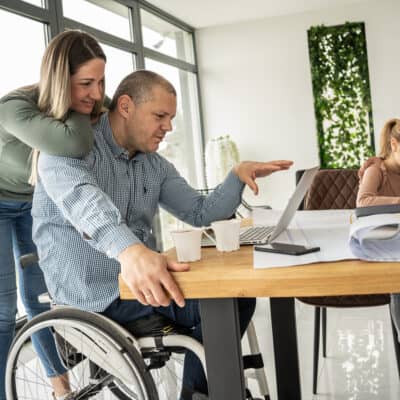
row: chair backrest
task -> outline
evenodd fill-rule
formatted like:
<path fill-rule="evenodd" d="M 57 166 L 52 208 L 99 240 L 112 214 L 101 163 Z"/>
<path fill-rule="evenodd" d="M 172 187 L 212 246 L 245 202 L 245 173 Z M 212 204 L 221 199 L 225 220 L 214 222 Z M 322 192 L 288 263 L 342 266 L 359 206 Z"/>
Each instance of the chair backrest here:
<path fill-rule="evenodd" d="M 342 209 L 352 209 L 356 207 L 356 201 L 359 184 L 358 173 L 358 169 L 321 169 L 317 174 L 303 200 L 303 208 L 298 209 L 311 210 Z M 303 302 L 312 305 L 326 307 L 330 306 L 335 307 L 355 307 L 376 306 L 390 303 L 390 296 L 386 294 L 375 294 L 373 295 L 330 296 L 316 297 L 308 297 L 298 298 Z M 296 185 L 300 178 L 304 170 L 296 171 Z"/>
<path fill-rule="evenodd" d="M 342 209 L 352 209 L 356 207 L 356 201 L 359 184 L 358 173 L 358 169 L 321 169 L 315 177 L 308 191 L 305 196 L 300 209 L 309 210 Z M 304 170 L 296 171 L 296 185 L 299 180 Z"/>

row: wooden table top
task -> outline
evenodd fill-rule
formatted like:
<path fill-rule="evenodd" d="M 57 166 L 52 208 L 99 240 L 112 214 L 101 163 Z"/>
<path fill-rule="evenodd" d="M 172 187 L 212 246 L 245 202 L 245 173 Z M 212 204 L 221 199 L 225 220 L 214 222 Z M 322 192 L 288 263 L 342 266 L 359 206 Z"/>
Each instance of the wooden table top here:
<path fill-rule="evenodd" d="M 257 269 L 253 269 L 253 246 L 242 246 L 239 251 L 224 253 L 219 252 L 214 248 L 202 248 L 202 260 L 190 263 L 191 269 L 187 272 L 173 273 L 174 277 L 182 290 L 185 298 L 261 297 L 290 297 L 358 294 L 389 293 L 400 292 L 400 263 L 387 263 L 367 262 L 356 260 L 310 264 L 302 266 Z M 132 294 L 120 277 L 120 295 L 122 299 L 133 299 Z M 166 253 L 169 258 L 176 260 L 175 250 L 171 249 Z"/>

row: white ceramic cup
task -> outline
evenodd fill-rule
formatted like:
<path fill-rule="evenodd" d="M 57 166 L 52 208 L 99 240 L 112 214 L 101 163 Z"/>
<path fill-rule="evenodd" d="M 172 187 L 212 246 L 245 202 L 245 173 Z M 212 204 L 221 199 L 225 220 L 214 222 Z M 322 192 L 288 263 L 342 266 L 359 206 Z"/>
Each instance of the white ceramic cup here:
<path fill-rule="evenodd" d="M 177 256 L 178 262 L 189 262 L 193 261 L 200 260 L 201 256 L 201 239 L 203 231 L 200 229 L 196 229 L 187 229 L 175 230 L 170 232 L 176 249 Z"/>
<path fill-rule="evenodd" d="M 226 220 L 216 221 L 210 224 L 213 230 L 215 235 L 216 247 L 218 251 L 228 252 L 238 250 L 240 247 L 239 236 L 240 238 L 240 229 L 241 221 L 237 219 Z"/>

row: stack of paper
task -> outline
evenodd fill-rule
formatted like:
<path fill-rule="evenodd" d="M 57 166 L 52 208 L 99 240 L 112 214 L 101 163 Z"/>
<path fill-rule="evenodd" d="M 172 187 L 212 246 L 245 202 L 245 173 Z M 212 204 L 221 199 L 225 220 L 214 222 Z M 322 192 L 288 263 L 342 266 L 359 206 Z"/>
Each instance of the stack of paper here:
<path fill-rule="evenodd" d="M 352 225 L 350 231 L 350 246 L 354 254 L 358 257 L 366 260 L 377 261 L 400 261 L 400 214 L 382 214 L 374 215 L 358 218 Z"/>
<path fill-rule="evenodd" d="M 321 247 L 321 251 L 298 256 L 285 255 L 281 254 L 260 252 L 254 251 L 254 268 L 261 268 L 280 267 L 341 260 L 358 258 L 353 255 L 349 246 L 349 232 L 354 213 L 353 210 L 322 210 L 320 211 L 298 211 L 289 226 L 275 241 L 280 242 L 317 247 Z M 253 210 L 253 221 L 254 225 L 275 225 L 282 211 L 260 209 Z"/>

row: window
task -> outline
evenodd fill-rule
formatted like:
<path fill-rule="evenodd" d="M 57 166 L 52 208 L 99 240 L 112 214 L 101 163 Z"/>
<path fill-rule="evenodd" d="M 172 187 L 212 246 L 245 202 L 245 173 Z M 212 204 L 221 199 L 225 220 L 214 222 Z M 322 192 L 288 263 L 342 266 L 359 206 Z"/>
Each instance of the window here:
<path fill-rule="evenodd" d="M 168 79 L 174 86 L 177 92 L 177 112 L 174 122 L 173 131 L 169 133 L 160 147 L 159 152 L 166 158 L 171 161 L 182 175 L 193 187 L 204 188 L 202 169 L 202 159 L 200 125 L 196 79 L 195 75 L 192 73 L 146 58 L 145 63 L 146 68 L 160 74 Z M 164 248 L 168 248 L 172 246 L 172 241 L 168 231 L 176 228 L 179 223 L 176 219 L 163 210 L 161 213 L 161 224 L 162 240 Z"/>
<path fill-rule="evenodd" d="M 41 23 L 4 11 L 0 9 L 0 36 L 4 38 L 12 36 L 13 40 L 4 40 L 0 41 L 0 53 L 10 55 L 2 58 L 2 74 L 0 78 L 0 96 L 1 96 L 19 87 L 29 85 L 37 82 L 39 76 L 41 59 L 45 48 L 45 25 Z M 26 314 L 22 303 L 18 296 L 18 315 L 22 316 Z M 15 49 L 24 49 L 24 51 L 15 51 Z M 29 68 L 27 68 L 27 62 L 29 62 Z M 19 34 L 24 31 L 24 35 Z"/>
<path fill-rule="evenodd" d="M 101 42 L 101 45 L 107 58 L 106 71 L 106 92 L 110 99 L 113 95 L 119 83 L 122 79 L 124 77 L 135 70 L 135 61 L 134 56 L 130 53 L 107 45 Z"/>
<path fill-rule="evenodd" d="M 22 86 L 28 85 L 38 82 L 39 76 L 41 59 L 45 48 L 45 28 L 44 24 L 4 11 L 0 9 L 0 36 L 3 38 L 12 37 L 12 40 L 0 40 L 0 53 L 9 56 L 3 57 L 1 63 L 2 73 L 0 79 L 0 97 L 10 91 Z M 16 49 L 23 49 L 23 51 L 16 51 Z M 25 35 L 20 35 L 22 31 Z M 29 62 L 29 68 L 26 67 Z"/>
<path fill-rule="evenodd" d="M 43 6 L 43 0 L 23 0 L 26 2 L 32 4 L 36 6 L 41 7 Z"/>
<path fill-rule="evenodd" d="M 163 155 L 175 164 L 180 173 L 195 187 L 204 188 L 203 170 L 202 139 L 193 31 L 192 27 L 165 14 L 148 3 L 137 0 L 62 0 L 49 3 L 42 0 L 31 0 L 27 2 L 17 0 L 7 3 L 7 11 L 0 3 L 0 32 L 4 38 L 13 35 L 13 41 L 2 41 L 0 45 L 3 54 L 12 54 L 1 64 L 4 72 L 0 78 L 0 95 L 19 86 L 38 82 L 40 61 L 44 51 L 46 42 L 59 32 L 60 26 L 64 29 L 82 29 L 96 37 L 101 44 L 107 57 L 106 74 L 106 93 L 111 98 L 120 80 L 133 70 L 145 67 L 161 74 L 171 81 L 177 90 L 178 98 L 178 108 L 173 131 L 167 137 L 160 150 Z M 162 214 L 160 219 L 162 232 L 155 230 L 164 241 L 160 247 L 167 248 L 171 245 L 168 230 L 177 223 L 173 217 Z M 46 9 L 45 4 L 52 4 L 53 10 Z M 15 51 L 16 48 L 25 50 L 19 53 Z M 27 19 L 17 15 L 22 13 Z M 33 8 L 29 3 L 38 6 Z M 29 60 L 29 68 L 25 67 Z"/>
<path fill-rule="evenodd" d="M 131 39 L 129 20 L 129 8 L 115 1 L 105 1 L 75 0 L 63 0 L 63 10 L 64 16 L 109 33 L 116 36 L 129 40 Z"/>
<path fill-rule="evenodd" d="M 160 52 L 169 56 L 173 57 L 192 63 L 194 62 L 194 55 L 192 34 L 187 32 L 172 24 L 167 22 L 156 16 L 143 10 L 142 9 L 141 13 L 143 42 L 144 46 Z"/>

